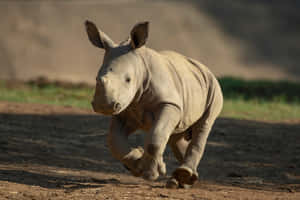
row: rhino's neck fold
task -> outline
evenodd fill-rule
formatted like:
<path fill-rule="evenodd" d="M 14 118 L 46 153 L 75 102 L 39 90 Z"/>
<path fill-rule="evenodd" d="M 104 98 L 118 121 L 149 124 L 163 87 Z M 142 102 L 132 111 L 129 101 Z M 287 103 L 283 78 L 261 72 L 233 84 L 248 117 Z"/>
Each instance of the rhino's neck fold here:
<path fill-rule="evenodd" d="M 136 54 L 140 57 L 142 62 L 142 66 L 138 66 L 140 67 L 140 70 L 138 74 L 140 77 L 140 81 L 139 81 L 137 93 L 135 98 L 134 99 L 135 102 L 139 102 L 144 93 L 146 93 L 149 88 L 149 87 L 151 80 L 151 73 L 149 69 L 149 64 L 148 60 L 149 60 L 147 53 L 148 49 L 146 47 L 142 47 L 136 51 Z"/>

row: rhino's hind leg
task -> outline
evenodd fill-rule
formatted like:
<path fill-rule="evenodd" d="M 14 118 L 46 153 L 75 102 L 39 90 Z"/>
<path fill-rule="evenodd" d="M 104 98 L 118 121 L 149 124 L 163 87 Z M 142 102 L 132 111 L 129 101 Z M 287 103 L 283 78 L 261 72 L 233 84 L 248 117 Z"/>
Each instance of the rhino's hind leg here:
<path fill-rule="evenodd" d="M 184 159 L 190 140 L 191 137 L 187 137 L 187 136 L 192 133 L 189 130 L 182 133 L 172 135 L 169 140 L 168 143 L 174 155 L 180 164 L 183 164 Z M 176 178 L 175 179 L 174 175 L 167 181 L 166 186 L 168 188 L 189 188 L 190 186 L 186 184 L 180 185 Z"/>
<path fill-rule="evenodd" d="M 171 136 L 168 142 L 168 144 L 170 147 L 176 158 L 180 164 L 182 164 L 188 146 L 190 142 L 191 141 L 186 140 L 186 134 L 189 134 L 186 132 L 182 132 L 184 133 L 175 134 Z"/>
<path fill-rule="evenodd" d="M 178 187 L 183 186 L 185 189 L 187 185 L 191 187 L 197 180 L 198 178 L 197 168 L 200 161 L 202 157 L 206 143 L 211 127 L 211 125 L 207 123 L 203 122 L 203 120 L 199 120 L 192 128 L 192 138 L 186 150 L 183 160 L 181 164 L 173 173 L 173 178 L 175 178 L 178 182 Z"/>
<path fill-rule="evenodd" d="M 198 178 L 197 168 L 201 159 L 202 158 L 207 141 L 208 136 L 213 125 L 215 120 L 221 111 L 223 103 L 221 93 L 217 94 L 209 107 L 203 115 L 192 127 L 192 137 L 185 154 L 182 164 L 174 171 L 173 176 L 179 183 L 179 185 L 185 185 L 183 184 L 193 185 Z"/>

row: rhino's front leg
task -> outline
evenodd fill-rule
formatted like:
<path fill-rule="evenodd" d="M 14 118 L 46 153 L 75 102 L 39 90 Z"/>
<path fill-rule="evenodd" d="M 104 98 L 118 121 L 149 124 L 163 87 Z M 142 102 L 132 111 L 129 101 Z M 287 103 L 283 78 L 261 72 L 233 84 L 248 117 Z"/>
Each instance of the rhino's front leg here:
<path fill-rule="evenodd" d="M 143 150 L 142 148 L 138 148 L 130 149 L 130 147 L 128 143 L 128 135 L 136 129 L 129 127 L 125 125 L 127 124 L 117 117 L 113 116 L 112 119 L 109 132 L 107 138 L 108 146 L 113 156 L 113 157 L 122 162 L 125 167 L 131 171 L 133 175 L 138 176 L 142 175 L 141 174 L 140 170 L 139 172 L 137 166 L 140 161 L 143 154 Z"/>
<path fill-rule="evenodd" d="M 153 126 L 151 130 L 148 134 L 145 141 L 145 152 L 142 158 L 142 162 L 143 174 L 144 178 L 151 180 L 156 180 L 160 174 L 166 174 L 165 164 L 163 161 L 163 155 L 165 148 L 170 136 L 179 122 L 180 118 L 180 111 L 176 106 L 168 104 L 163 104 L 155 113 L 155 121 Z"/>

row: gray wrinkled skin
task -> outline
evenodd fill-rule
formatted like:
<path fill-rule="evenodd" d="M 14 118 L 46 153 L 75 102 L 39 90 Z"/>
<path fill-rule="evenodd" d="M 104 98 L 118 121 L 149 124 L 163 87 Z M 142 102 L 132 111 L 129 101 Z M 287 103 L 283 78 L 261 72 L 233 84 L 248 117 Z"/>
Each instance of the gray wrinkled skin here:
<path fill-rule="evenodd" d="M 170 146 L 180 165 L 173 173 L 173 176 L 166 186 L 172 188 L 192 186 L 198 178 L 197 167 L 202 157 L 208 136 L 215 120 L 221 111 L 223 103 L 222 93 L 218 82 L 212 73 L 203 65 L 197 61 L 174 52 L 170 51 L 157 52 L 145 46 L 148 35 L 148 22 L 139 23 L 132 29 L 129 39 L 117 45 L 106 35 L 97 29 L 92 22 L 86 21 L 86 29 L 89 38 L 93 45 L 105 50 L 104 60 L 96 79 L 96 88 L 92 105 L 95 112 L 113 116 L 108 136 L 108 145 L 113 156 L 121 162 L 136 176 L 142 176 L 147 179 L 154 180 L 166 173 L 166 167 L 162 157 L 167 144 Z M 128 136 L 137 129 L 141 129 L 147 132 L 144 148 L 130 148 L 128 144 Z"/>

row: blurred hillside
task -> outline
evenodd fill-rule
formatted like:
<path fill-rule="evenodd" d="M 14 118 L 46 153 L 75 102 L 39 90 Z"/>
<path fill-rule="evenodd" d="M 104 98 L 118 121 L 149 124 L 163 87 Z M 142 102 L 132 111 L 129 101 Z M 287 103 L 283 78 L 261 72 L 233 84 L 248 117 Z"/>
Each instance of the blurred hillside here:
<path fill-rule="evenodd" d="M 284 1 L 252 0 L 229 1 L 207 0 L 190 1 L 126 0 L 57 0 L 53 1 L 31 0 L 0 0 L 0 20 L 1 24 L 0 39 L 0 79 L 20 79 L 25 80 L 42 76 L 50 78 L 77 82 L 82 81 L 89 83 L 94 83 L 95 77 L 102 60 L 103 50 L 94 48 L 88 41 L 83 24 L 86 19 L 92 20 L 105 32 L 118 43 L 127 37 L 132 27 L 136 22 L 150 20 L 150 34 L 148 45 L 157 50 L 171 49 L 197 59 L 209 67 L 217 76 L 233 76 L 251 79 L 255 78 L 282 79 L 300 81 L 300 25 L 300 2 L 289 0 Z"/>

